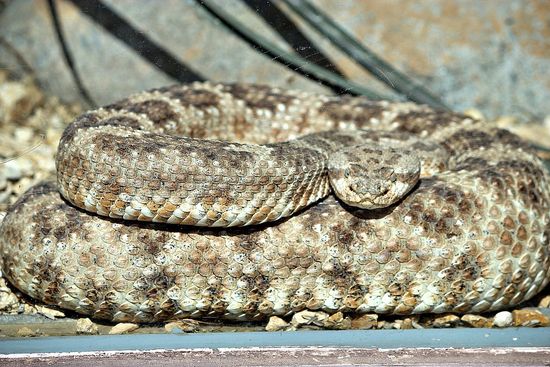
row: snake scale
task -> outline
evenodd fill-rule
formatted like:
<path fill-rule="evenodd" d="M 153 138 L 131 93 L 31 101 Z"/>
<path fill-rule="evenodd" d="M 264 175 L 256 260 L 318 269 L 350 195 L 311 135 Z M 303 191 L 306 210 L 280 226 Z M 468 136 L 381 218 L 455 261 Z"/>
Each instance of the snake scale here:
<path fill-rule="evenodd" d="M 550 280 L 550 177 L 530 146 L 511 133 L 457 113 L 438 111 L 410 103 L 371 102 L 361 97 L 319 95 L 254 85 L 199 83 L 144 92 L 80 116 L 65 129 L 57 154 L 58 182 L 45 182 L 30 189 L 10 209 L 0 227 L 1 272 L 23 293 L 47 303 L 105 320 L 149 322 L 188 317 L 217 317 L 246 320 L 310 310 L 405 314 L 453 312 L 481 312 L 508 308 L 536 295 Z M 367 209 L 349 205 L 329 193 L 326 159 L 335 145 L 354 145 L 365 137 L 375 145 L 390 140 L 410 140 L 409 149 L 418 149 L 422 167 L 419 180 L 406 195 L 387 207 Z M 366 167 L 379 176 L 409 180 L 392 167 L 377 166 L 376 160 Z"/>

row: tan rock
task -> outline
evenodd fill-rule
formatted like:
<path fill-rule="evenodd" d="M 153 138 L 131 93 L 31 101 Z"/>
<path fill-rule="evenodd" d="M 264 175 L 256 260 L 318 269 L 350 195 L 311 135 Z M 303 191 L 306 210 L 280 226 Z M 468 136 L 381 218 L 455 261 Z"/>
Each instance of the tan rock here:
<path fill-rule="evenodd" d="M 400 324 L 400 329 L 404 329 L 404 330 L 408 329 L 412 329 L 414 328 L 413 321 L 417 321 L 412 318 L 405 318 L 404 320 L 403 318 L 401 325 Z"/>
<path fill-rule="evenodd" d="M 378 315 L 376 314 L 366 314 L 355 318 L 351 320 L 351 328 L 354 329 L 371 329 L 378 328 Z"/>
<path fill-rule="evenodd" d="M 22 337 L 30 337 L 37 336 L 37 332 L 36 332 L 31 329 L 27 327 L 23 327 L 17 330 L 17 336 Z"/>
<path fill-rule="evenodd" d="M 49 128 L 51 129 L 46 130 L 45 139 L 48 144 L 52 146 L 57 146 L 62 134 L 61 135 L 62 130 Z"/>
<path fill-rule="evenodd" d="M 36 306 L 36 309 L 38 313 L 43 315 L 50 319 L 62 318 L 66 315 L 61 311 L 44 306 Z"/>
<path fill-rule="evenodd" d="M 43 97 L 38 88 L 27 81 L 23 82 L 23 83 L 15 81 L 8 81 L 0 84 L 0 119 L 6 123 L 18 121 L 28 116 L 36 106 L 42 101 Z"/>
<path fill-rule="evenodd" d="M 32 186 L 36 183 L 35 181 L 30 178 L 26 177 L 22 177 L 16 184 L 12 186 L 12 193 L 17 194 L 15 195 L 20 196 Z"/>
<path fill-rule="evenodd" d="M 414 329 L 424 329 L 424 326 L 420 324 L 419 319 L 420 318 L 413 318 L 412 321 L 412 325 Z"/>
<path fill-rule="evenodd" d="M 139 325 L 134 323 L 120 323 L 111 328 L 111 329 L 108 334 L 115 335 L 122 334 L 131 332 L 137 330 L 139 327 Z"/>
<path fill-rule="evenodd" d="M 538 326 L 550 326 L 550 318 L 539 311 L 535 309 L 530 308 L 528 309 L 514 310 L 512 313 L 514 326 L 531 326 L 529 327 Z"/>
<path fill-rule="evenodd" d="M 403 321 L 404 320 L 398 319 L 396 320 L 394 320 L 391 324 L 391 328 L 394 329 L 402 329 Z"/>
<path fill-rule="evenodd" d="M 26 303 L 24 303 L 23 306 L 23 314 L 28 315 L 33 315 L 37 313 L 37 311 L 36 306 Z"/>
<path fill-rule="evenodd" d="M 466 110 L 465 109 L 464 114 L 470 117 L 476 119 L 483 120 L 485 119 L 483 113 L 479 110 L 474 108 L 470 108 Z"/>
<path fill-rule="evenodd" d="M 198 330 L 199 330 L 200 325 L 198 321 L 191 319 L 183 319 L 185 320 L 180 320 L 173 322 L 168 323 L 164 326 L 167 331 L 171 333 L 175 332 L 178 330 L 180 330 L 184 332 L 194 332 Z"/>
<path fill-rule="evenodd" d="M 329 316 L 327 313 L 320 311 L 313 312 L 315 311 L 304 310 L 293 315 L 292 319 L 290 323 L 294 326 L 309 325 L 314 324 L 312 325 L 323 326 L 325 321 Z"/>
<path fill-rule="evenodd" d="M 460 322 L 460 318 L 457 316 L 452 314 L 448 314 L 440 317 L 435 318 L 433 321 L 433 327 L 436 328 L 446 328 L 453 327 L 457 326 Z"/>
<path fill-rule="evenodd" d="M 518 126 L 518 122 L 516 117 L 512 116 L 508 116 L 504 115 L 505 116 L 498 116 L 495 120 L 494 122 L 498 127 L 503 128 L 513 128 Z"/>
<path fill-rule="evenodd" d="M 164 329 L 168 332 L 171 333 L 179 331 L 182 331 L 177 322 L 169 322 L 164 325 Z"/>
<path fill-rule="evenodd" d="M 481 328 L 492 327 L 492 323 L 490 319 L 477 315 L 471 314 L 467 314 L 463 316 L 462 315 L 461 321 L 468 325 L 473 327 L 476 328 Z"/>
<path fill-rule="evenodd" d="M 79 334 L 94 335 L 99 333 L 98 326 L 94 323 L 88 318 L 79 318 L 76 323 L 76 333 Z"/>
<path fill-rule="evenodd" d="M 392 329 L 396 329 L 396 325 L 397 326 L 394 321 L 382 321 L 378 323 L 378 328 L 381 329 L 388 330 Z"/>
<path fill-rule="evenodd" d="M 351 319 L 348 317 L 344 317 L 344 315 L 341 311 L 331 315 L 324 321 L 323 327 L 330 329 L 342 330 L 346 330 L 351 328 Z"/>
<path fill-rule="evenodd" d="M 18 297 L 8 289 L 9 290 L 5 291 L 2 288 L 0 291 L 0 311 L 9 312 L 13 312 L 18 310 L 20 304 Z"/>
<path fill-rule="evenodd" d="M 548 296 L 543 297 L 540 301 L 538 305 L 538 307 L 545 308 L 550 308 L 550 295 L 546 295 Z"/>
<path fill-rule="evenodd" d="M 265 328 L 266 331 L 278 331 L 286 329 L 290 324 L 281 318 L 277 316 L 271 316 Z"/>

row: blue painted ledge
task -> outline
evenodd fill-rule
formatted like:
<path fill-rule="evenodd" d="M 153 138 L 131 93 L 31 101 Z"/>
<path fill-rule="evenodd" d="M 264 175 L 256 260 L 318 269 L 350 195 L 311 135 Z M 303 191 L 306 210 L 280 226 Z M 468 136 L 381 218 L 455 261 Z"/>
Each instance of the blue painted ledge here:
<path fill-rule="evenodd" d="M 0 354 L 23 353 L 55 353 L 137 350 L 163 350 L 209 348 L 245 348 L 250 347 L 259 348 L 282 347 L 337 347 L 393 349 L 398 348 L 476 348 L 499 347 L 550 347 L 550 327 L 542 328 L 473 329 L 462 328 L 456 329 L 390 330 L 307 331 L 281 332 L 198 333 L 194 334 L 149 334 L 98 336 L 77 336 L 4 339 L 0 341 Z"/>

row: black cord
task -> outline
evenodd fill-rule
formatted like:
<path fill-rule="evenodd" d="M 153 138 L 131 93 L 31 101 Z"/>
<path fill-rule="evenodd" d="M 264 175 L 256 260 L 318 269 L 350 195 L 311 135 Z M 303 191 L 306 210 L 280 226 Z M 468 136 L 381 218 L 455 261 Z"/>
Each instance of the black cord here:
<path fill-rule="evenodd" d="M 300 29 L 279 7 L 276 2 L 267 0 L 242 0 L 249 8 L 253 10 L 275 31 L 290 45 L 295 52 L 303 58 L 329 71 L 344 77 L 343 72 L 316 46 L 314 42 L 307 37 Z"/>
<path fill-rule="evenodd" d="M 328 87 L 336 93 L 341 94 L 363 95 L 373 100 L 388 99 L 359 84 L 344 78 L 339 75 L 329 71 L 299 56 L 292 52 L 288 52 L 268 40 L 256 32 L 250 30 L 229 13 L 225 11 L 213 1 L 201 0 L 195 0 L 196 3 L 201 6 L 211 15 L 232 32 L 248 44 L 254 49 L 270 57 L 274 61 L 278 62 L 293 71 L 309 79 L 317 82 Z"/>
<path fill-rule="evenodd" d="M 58 14 L 56 5 L 55 0 L 48 0 L 49 9 L 52 20 L 57 38 L 62 50 L 63 55 L 75 82 L 80 94 L 89 105 L 95 108 L 97 105 L 86 89 L 75 66 L 72 55 L 69 49 L 65 39 L 60 20 Z"/>
<path fill-rule="evenodd" d="M 182 83 L 187 83 L 206 80 L 202 76 L 180 61 L 174 56 L 162 47 L 149 38 L 142 32 L 138 30 L 108 6 L 99 0 L 69 0 L 82 11 L 81 12 L 103 28 L 112 35 L 120 40 L 164 73 Z"/>
<path fill-rule="evenodd" d="M 402 94 L 412 101 L 425 104 L 437 109 L 446 110 L 451 110 L 441 99 L 430 92 L 419 83 L 400 72 L 365 46 L 338 24 L 330 17 L 307 0 L 294 1 L 290 0 L 283 0 L 286 5 L 306 22 L 314 29 L 332 42 L 332 44 L 346 54 L 357 63 L 362 66 L 375 77 L 392 89 Z"/>

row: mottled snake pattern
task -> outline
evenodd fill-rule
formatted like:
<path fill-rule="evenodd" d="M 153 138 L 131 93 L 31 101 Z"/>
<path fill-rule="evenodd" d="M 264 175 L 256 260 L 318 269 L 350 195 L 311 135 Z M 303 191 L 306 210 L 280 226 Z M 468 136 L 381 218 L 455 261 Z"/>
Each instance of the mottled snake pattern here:
<path fill-rule="evenodd" d="M 410 103 L 373 102 L 360 97 L 326 96 L 254 85 L 198 83 L 140 93 L 119 102 L 82 115 L 65 130 L 57 154 L 58 182 L 45 182 L 30 189 L 10 209 L 0 227 L 1 272 L 20 290 L 38 300 L 102 320 L 150 322 L 187 317 L 216 317 L 247 320 L 311 310 L 404 314 L 491 311 L 511 307 L 537 294 L 550 280 L 550 178 L 530 146 L 511 133 L 460 114 L 433 110 Z M 320 132 L 326 136 L 342 134 L 346 142 L 367 132 L 375 136 L 412 136 L 423 148 L 421 179 L 405 197 L 385 209 L 363 209 L 350 206 L 327 194 L 326 169 L 314 156 L 301 152 L 309 143 L 292 144 L 293 139 Z M 268 158 L 257 159 L 268 146 Z M 194 172 L 179 168 L 192 165 Z"/>

